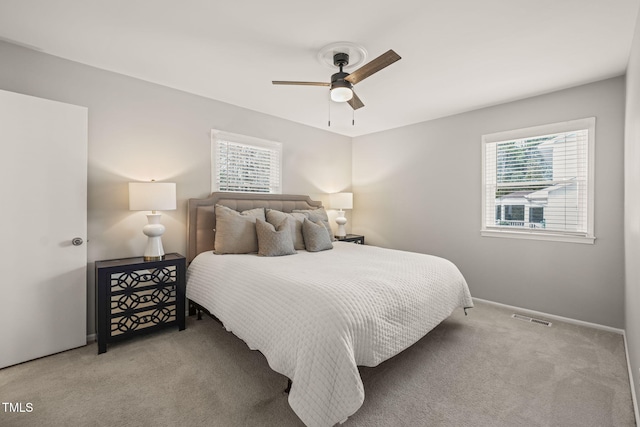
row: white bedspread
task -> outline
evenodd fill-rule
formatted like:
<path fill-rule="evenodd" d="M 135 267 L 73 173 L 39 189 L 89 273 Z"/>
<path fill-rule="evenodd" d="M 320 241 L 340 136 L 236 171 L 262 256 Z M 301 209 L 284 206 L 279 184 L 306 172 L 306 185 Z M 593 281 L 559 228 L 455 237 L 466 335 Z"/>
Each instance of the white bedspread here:
<path fill-rule="evenodd" d="M 332 426 L 355 413 L 364 401 L 364 391 L 357 365 L 375 366 L 412 345 L 451 314 L 455 308 L 473 307 L 473 303 L 465 280 L 455 265 L 447 260 L 432 256 L 336 241 L 332 250 L 315 253 L 300 251 L 295 255 L 280 257 L 260 257 L 256 255 L 215 255 L 211 252 L 201 253 L 191 264 L 187 273 L 187 297 L 206 308 L 221 320 L 227 329 L 245 341 L 251 349 L 258 350 L 264 354 L 271 368 L 293 380 L 288 403 L 307 426 Z"/>

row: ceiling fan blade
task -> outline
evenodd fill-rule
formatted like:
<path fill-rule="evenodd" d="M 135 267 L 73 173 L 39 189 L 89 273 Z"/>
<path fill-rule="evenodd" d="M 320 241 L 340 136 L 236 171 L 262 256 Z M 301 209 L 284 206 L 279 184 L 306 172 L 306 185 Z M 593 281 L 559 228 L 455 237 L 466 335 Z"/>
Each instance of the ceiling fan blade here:
<path fill-rule="evenodd" d="M 356 94 L 357 93 L 353 92 L 353 97 L 348 101 L 347 102 L 352 108 L 354 110 L 364 107 L 364 104 Z"/>
<path fill-rule="evenodd" d="M 293 85 L 314 86 L 326 86 L 326 87 L 330 86 L 330 83 L 318 82 L 293 81 L 272 81 L 272 84 L 277 85 Z"/>
<path fill-rule="evenodd" d="M 390 50 L 364 65 L 347 76 L 344 80 L 345 80 L 353 84 L 357 83 L 388 66 L 401 59 L 401 58 L 397 53 L 392 50 Z"/>

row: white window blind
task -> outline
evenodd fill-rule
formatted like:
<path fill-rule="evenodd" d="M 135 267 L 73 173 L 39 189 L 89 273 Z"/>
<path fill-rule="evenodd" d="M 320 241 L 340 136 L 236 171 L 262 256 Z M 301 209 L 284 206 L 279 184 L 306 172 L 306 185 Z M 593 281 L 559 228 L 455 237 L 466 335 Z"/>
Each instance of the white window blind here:
<path fill-rule="evenodd" d="M 595 117 L 567 122 L 493 134 L 483 136 L 482 236 L 527 238 L 588 243 L 593 243 L 593 162 Z"/>
<path fill-rule="evenodd" d="M 216 130 L 212 130 L 212 185 L 213 191 L 272 193 L 281 193 L 281 155 L 282 151 L 280 143 Z"/>

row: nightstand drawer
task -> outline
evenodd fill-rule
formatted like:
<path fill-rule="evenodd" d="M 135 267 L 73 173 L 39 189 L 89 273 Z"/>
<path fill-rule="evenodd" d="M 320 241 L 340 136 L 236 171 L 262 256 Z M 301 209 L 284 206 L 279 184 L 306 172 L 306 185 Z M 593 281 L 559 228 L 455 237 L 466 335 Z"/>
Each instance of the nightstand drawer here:
<path fill-rule="evenodd" d="M 127 292 L 118 294 L 112 293 L 110 301 L 112 316 L 123 313 L 133 313 L 148 308 L 153 308 L 161 306 L 170 305 L 175 306 L 176 297 L 175 286 L 173 283 L 165 286 L 157 286 L 150 288 L 137 290 L 136 292 Z"/>
<path fill-rule="evenodd" d="M 160 325 L 165 325 L 175 323 L 176 317 L 176 313 L 175 306 L 171 307 L 166 306 L 161 308 L 152 308 L 134 313 L 128 313 L 121 316 L 113 315 L 110 320 L 110 337 L 115 337 L 122 334 L 127 334 L 133 331 L 141 331 L 148 328 Z"/>

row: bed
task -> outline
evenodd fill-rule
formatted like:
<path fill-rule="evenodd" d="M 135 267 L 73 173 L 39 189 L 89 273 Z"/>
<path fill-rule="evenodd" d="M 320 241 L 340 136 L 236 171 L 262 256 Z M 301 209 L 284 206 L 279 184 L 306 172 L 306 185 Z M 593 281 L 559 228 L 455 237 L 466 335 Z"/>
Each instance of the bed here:
<path fill-rule="evenodd" d="M 263 353 L 272 369 L 290 378 L 289 405 L 307 426 L 329 427 L 344 421 L 362 405 L 365 394 L 357 366 L 375 366 L 414 344 L 458 308 L 466 309 L 474 306 L 467 285 L 461 273 L 450 261 L 433 256 L 337 241 L 331 242 L 332 249 L 312 252 L 298 249 L 287 256 L 260 256 L 256 254 L 214 254 L 215 229 L 222 234 L 221 224 L 216 224 L 216 209 L 247 213 L 274 210 L 292 215 L 296 210 L 308 216 L 323 211 L 322 205 L 306 196 L 233 193 L 213 193 L 209 198 L 189 200 L 187 295 L 191 306 L 204 309 L 221 321 L 225 328 L 243 340 L 249 348 Z"/>

